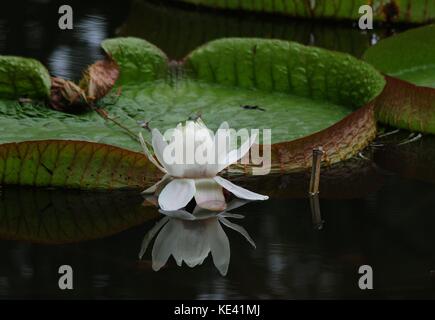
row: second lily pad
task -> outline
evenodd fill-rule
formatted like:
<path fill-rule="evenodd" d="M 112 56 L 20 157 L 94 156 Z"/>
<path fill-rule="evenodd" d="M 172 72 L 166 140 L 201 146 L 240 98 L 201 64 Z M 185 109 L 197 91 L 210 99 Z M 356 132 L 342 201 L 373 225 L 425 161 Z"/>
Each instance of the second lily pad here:
<path fill-rule="evenodd" d="M 364 55 L 364 59 L 386 75 L 387 82 L 386 87 L 376 103 L 376 114 L 379 121 L 389 125 L 410 130 L 435 134 L 435 24 L 424 27 L 413 29 L 383 40 L 374 46 L 368 49 Z"/>
<path fill-rule="evenodd" d="M 435 88 L 435 25 L 428 26 L 412 29 L 383 40 L 366 51 L 364 55 L 364 59 L 373 65 L 379 70 L 391 76 L 410 82 L 419 86 L 425 86 Z"/>

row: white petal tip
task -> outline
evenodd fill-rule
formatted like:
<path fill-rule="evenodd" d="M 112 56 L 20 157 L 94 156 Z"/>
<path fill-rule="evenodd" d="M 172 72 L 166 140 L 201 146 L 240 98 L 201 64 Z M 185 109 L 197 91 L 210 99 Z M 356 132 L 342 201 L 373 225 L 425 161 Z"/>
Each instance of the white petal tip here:
<path fill-rule="evenodd" d="M 268 196 L 258 195 L 259 194 L 252 195 L 238 194 L 240 195 L 235 195 L 240 199 L 241 199 L 253 201 L 264 201 L 269 199 L 269 197 Z"/>
<path fill-rule="evenodd" d="M 168 206 L 170 207 L 161 204 L 160 202 L 159 204 L 160 208 L 164 211 L 174 211 L 184 208 L 181 206 Z"/>
<path fill-rule="evenodd" d="M 161 266 L 155 266 L 153 265 L 152 267 L 153 271 L 157 271 L 156 272 L 160 270 Z"/>
<path fill-rule="evenodd" d="M 156 128 L 153 128 L 152 130 L 152 134 L 155 135 L 156 134 L 161 135 L 160 131 Z"/>
<path fill-rule="evenodd" d="M 219 272 L 222 276 L 226 276 L 228 271 L 228 265 L 223 265 L 225 266 L 216 266 Z"/>

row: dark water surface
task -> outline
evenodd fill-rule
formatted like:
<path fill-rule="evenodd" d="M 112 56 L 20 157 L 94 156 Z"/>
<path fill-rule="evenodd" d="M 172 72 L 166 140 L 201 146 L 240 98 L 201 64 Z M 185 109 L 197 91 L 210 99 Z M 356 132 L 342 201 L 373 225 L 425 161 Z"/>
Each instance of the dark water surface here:
<path fill-rule="evenodd" d="M 272 196 L 267 202 L 248 204 L 234 211 L 246 217 L 236 222 L 247 230 L 255 242 L 256 250 L 238 233 L 224 226 L 231 247 L 231 258 L 227 276 L 222 277 L 209 256 L 201 266 L 191 269 L 184 265 L 180 269 L 172 259 L 157 273 L 151 269 L 151 247 L 140 262 L 138 257 L 143 237 L 161 217 L 154 207 L 144 206 L 139 192 L 90 193 L 71 191 L 3 187 L 0 192 L 0 298 L 206 298 L 435 298 L 435 152 L 435 139 L 428 136 L 414 142 L 400 146 L 394 146 L 408 137 L 406 133 L 399 133 L 395 141 L 386 141 L 388 146 L 364 151 L 372 161 L 355 160 L 322 173 L 320 208 L 325 223 L 322 230 L 315 230 L 312 225 L 310 203 L 306 196 L 308 173 L 258 179 L 242 179 L 240 183 Z M 348 52 L 359 57 L 369 45 L 395 31 L 378 28 L 369 33 L 360 32 L 351 22 L 336 25 L 283 18 L 232 15 L 140 1 L 112 1 L 74 2 L 74 31 L 62 31 L 57 28 L 58 7 L 67 1 L 23 1 L 0 10 L 0 54 L 32 56 L 42 61 L 53 75 L 76 79 L 87 65 L 102 57 L 98 44 L 105 38 L 120 35 L 130 35 L 144 38 L 160 46 L 172 59 L 179 59 L 196 47 L 209 40 L 226 36 L 251 36 L 287 39 Z M 58 287 L 58 267 L 66 263 L 74 268 L 74 291 L 61 291 Z M 365 264 L 372 266 L 374 274 L 374 290 L 364 292 L 358 288 L 358 267 Z"/>

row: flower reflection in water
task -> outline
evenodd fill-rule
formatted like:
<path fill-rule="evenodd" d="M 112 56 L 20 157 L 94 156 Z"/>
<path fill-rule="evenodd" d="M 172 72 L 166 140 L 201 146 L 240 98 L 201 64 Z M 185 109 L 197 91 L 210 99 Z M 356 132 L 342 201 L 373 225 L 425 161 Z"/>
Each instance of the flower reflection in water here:
<path fill-rule="evenodd" d="M 221 224 L 238 232 L 245 237 L 248 242 L 255 248 L 255 243 L 243 227 L 228 220 L 228 218 L 241 219 L 245 217 L 241 215 L 227 212 L 243 205 L 248 201 L 235 200 L 229 203 L 226 210 L 218 213 L 196 206 L 192 213 L 185 210 L 169 211 L 159 210 L 165 216 L 145 235 L 139 255 L 140 260 L 143 257 L 151 240 L 158 234 L 153 246 L 152 253 L 152 267 L 154 271 L 160 270 L 167 262 L 171 254 L 174 258 L 178 266 L 181 266 L 183 261 L 190 267 L 202 264 L 211 251 L 213 261 L 216 267 L 223 276 L 227 274 L 230 258 L 230 247 L 229 240 Z"/>

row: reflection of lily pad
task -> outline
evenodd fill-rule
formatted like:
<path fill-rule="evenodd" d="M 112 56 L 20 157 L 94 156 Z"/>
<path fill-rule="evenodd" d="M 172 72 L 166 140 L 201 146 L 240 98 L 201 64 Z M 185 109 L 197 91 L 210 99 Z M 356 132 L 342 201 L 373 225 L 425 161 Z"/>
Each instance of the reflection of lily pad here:
<path fill-rule="evenodd" d="M 74 115 L 56 111 L 35 103 L 20 103 L 10 100 L 0 100 L 0 124 L 2 129 L 0 143 L 47 139 L 72 139 L 103 143 L 135 151 L 141 150 L 139 144 L 124 129 L 137 134 L 141 129 L 148 139 L 150 134 L 141 128 L 137 122 L 144 121 L 149 127 L 164 130 L 175 126 L 178 122 L 200 116 L 211 129 L 216 129 L 221 122 L 226 121 L 234 128 L 272 128 L 273 164 L 282 170 L 299 169 L 310 166 L 311 148 L 322 145 L 327 153 L 325 159 L 334 162 L 348 158 L 365 146 L 374 136 L 376 130 L 372 107 L 368 102 L 378 95 L 384 84 L 384 78 L 369 65 L 348 55 L 279 40 L 245 39 L 227 39 L 210 42 L 194 51 L 180 63 L 176 62 L 168 63 L 168 59 L 159 49 L 145 41 L 133 38 L 119 38 L 104 41 L 102 46 L 119 65 L 120 75 L 117 84 L 121 91 L 120 97 L 114 103 L 107 97 L 98 103 L 111 118 L 122 124 L 123 128 L 93 112 Z M 11 169 L 6 165 L 2 166 L 4 173 Z M 26 162 L 38 160 L 26 157 Z M 36 179 L 31 182 L 37 185 L 41 182 Z"/>
<path fill-rule="evenodd" d="M 303 1 L 287 0 L 280 1 L 274 0 L 240 0 L 236 1 L 218 0 L 182 0 L 183 2 L 195 4 L 208 7 L 233 10 L 241 10 L 282 14 L 292 16 L 310 18 L 343 19 L 350 19 L 354 20 L 360 18 L 359 7 L 363 5 L 372 4 L 374 19 L 381 21 L 416 22 L 423 22 L 435 19 L 435 2 L 426 0 L 416 0 L 400 1 L 392 0 L 388 1 L 384 0 L 374 0 L 370 1 L 364 0 L 307 0 Z"/>
<path fill-rule="evenodd" d="M 72 191 L 67 193 L 61 191 L 37 189 L 9 188 L 4 188 L 0 194 L 0 238 L 29 241 L 38 243 L 55 244 L 76 242 L 104 237 L 118 233 L 131 227 L 157 217 L 157 210 L 153 207 L 142 207 L 143 198 L 136 193 L 120 192 L 109 193 Z"/>
<path fill-rule="evenodd" d="M 384 147 L 375 150 L 374 159 L 377 165 L 378 165 L 384 169 L 394 172 L 404 177 L 435 183 L 435 137 L 431 136 L 425 136 L 418 140 L 404 144 L 400 144 L 409 139 L 409 132 L 403 132 L 392 137 L 388 137 L 383 140 L 380 140 L 380 143 L 386 143 Z"/>
<path fill-rule="evenodd" d="M 358 28 L 350 28 L 341 24 L 331 24 L 326 27 L 322 21 L 303 19 L 289 19 L 283 16 L 263 17 L 259 19 L 251 14 L 221 14 L 214 10 L 192 10 L 187 6 L 165 5 L 152 1 L 134 0 L 131 4 L 129 17 L 117 31 L 120 36 L 132 36 L 146 39 L 160 47 L 170 58 L 180 59 L 199 46 L 209 41 L 225 37 L 253 37 L 279 39 L 293 41 L 300 43 L 348 53 L 360 57 L 369 46 L 372 36 L 376 32 L 377 37 L 382 37 L 385 30 L 379 27 L 374 30 L 362 33 Z"/>
<path fill-rule="evenodd" d="M 356 157 L 321 169 L 320 174 L 320 190 L 319 197 L 329 199 L 344 199 L 363 198 L 368 194 L 374 192 L 380 188 L 384 182 L 384 178 L 377 168 L 373 165 L 372 161 Z M 288 174 L 273 174 L 266 176 L 245 178 L 244 176 L 236 177 L 234 181 L 237 185 L 243 186 L 261 193 L 266 193 L 273 199 L 308 198 L 308 193 L 311 175 L 310 169 L 307 171 L 290 173 Z"/>

